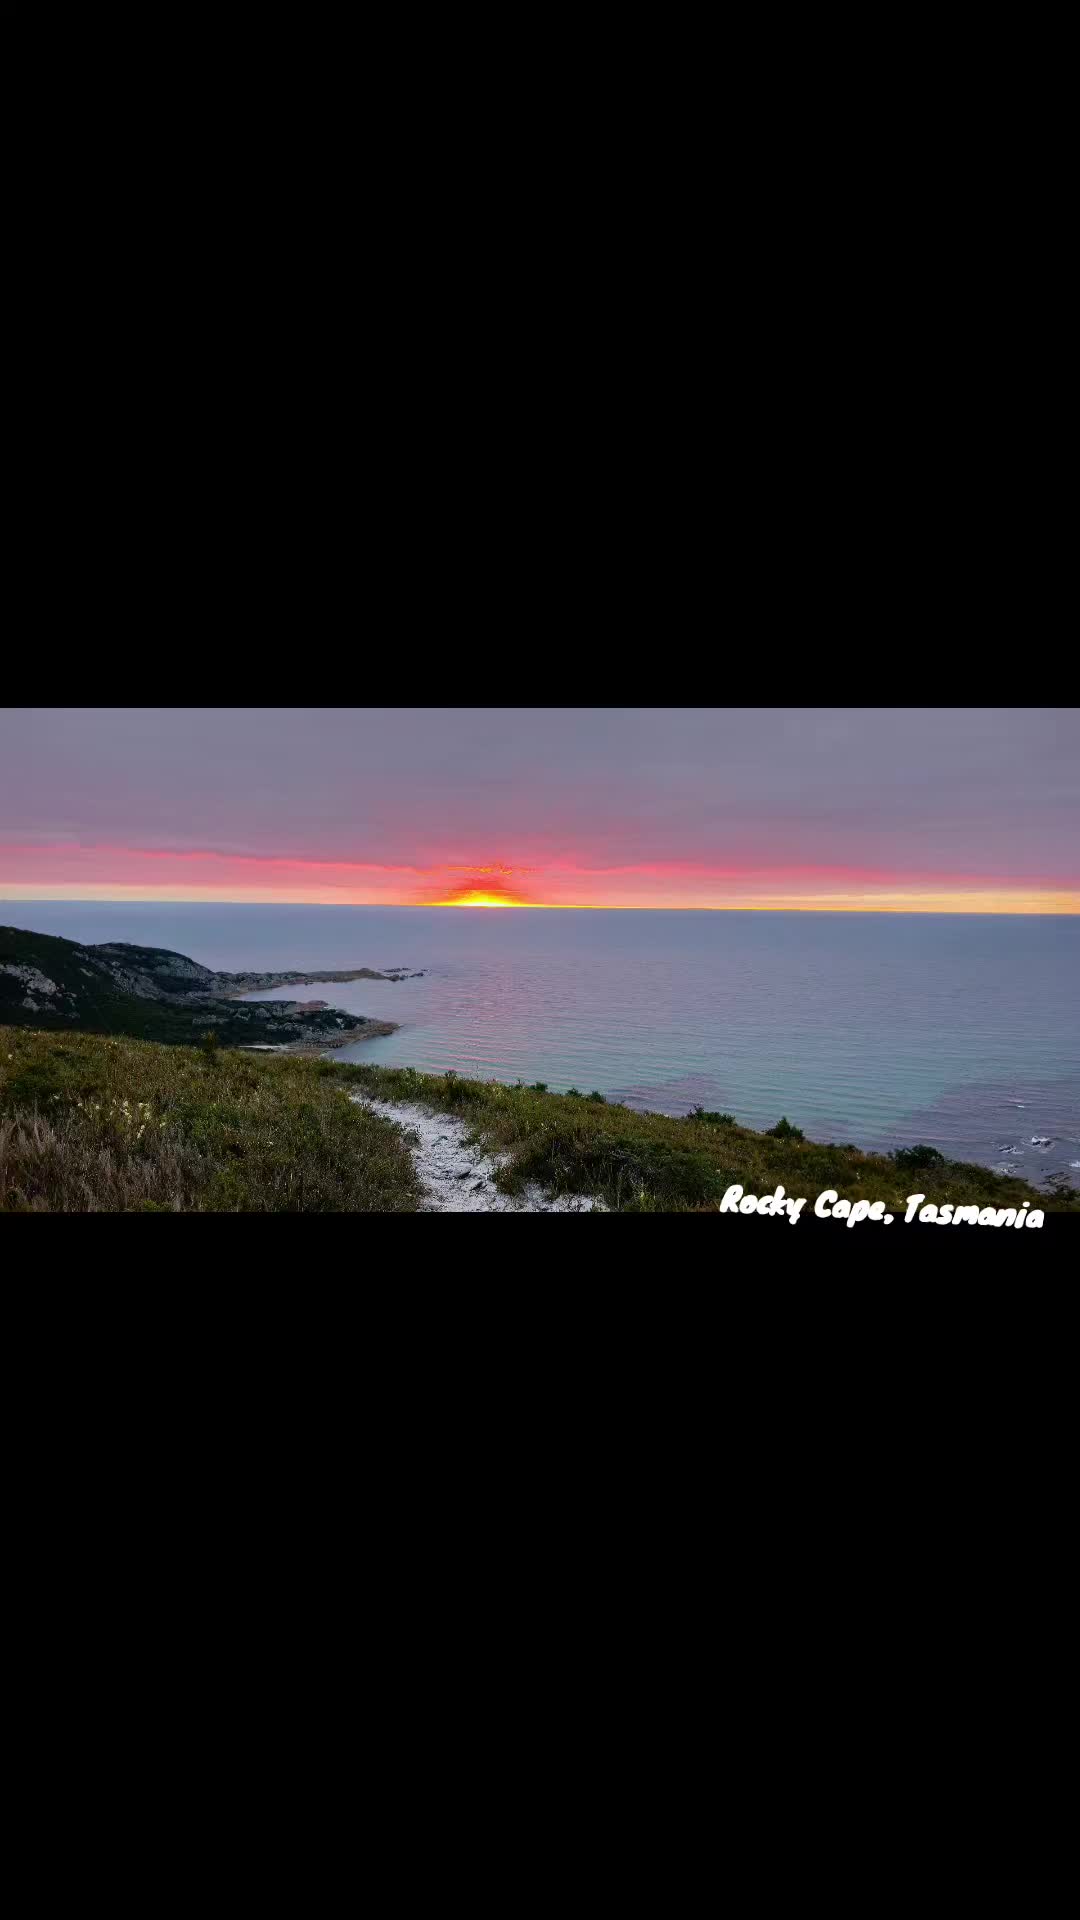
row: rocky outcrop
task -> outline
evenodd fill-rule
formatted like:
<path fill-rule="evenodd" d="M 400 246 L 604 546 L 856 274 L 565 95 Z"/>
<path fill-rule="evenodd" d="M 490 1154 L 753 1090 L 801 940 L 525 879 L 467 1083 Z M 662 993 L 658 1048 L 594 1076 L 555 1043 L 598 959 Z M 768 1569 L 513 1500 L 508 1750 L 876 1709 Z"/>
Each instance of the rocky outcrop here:
<path fill-rule="evenodd" d="M 324 1003 L 302 1003 L 291 1001 L 237 1004 L 225 1001 L 205 1001 L 192 1006 L 195 1028 L 224 1028 L 234 1043 L 266 1045 L 320 1050 L 395 1031 L 397 1023 L 381 1021 L 329 1007 Z"/>
<path fill-rule="evenodd" d="M 3 963 L 0 967 L 0 971 L 14 977 L 26 987 L 46 995 L 55 995 L 58 991 L 56 983 L 43 974 L 35 967 L 27 964 Z"/>
<path fill-rule="evenodd" d="M 362 979 L 393 981 L 411 977 L 400 970 L 385 973 L 366 968 L 347 970 L 252 972 L 239 973 L 219 972 L 213 975 L 216 990 L 229 998 L 257 991 L 265 991 L 288 985 L 337 984 Z"/>
<path fill-rule="evenodd" d="M 225 1045 L 259 1045 L 316 1051 L 395 1030 L 397 1024 L 351 1013 L 320 1000 L 244 1001 L 241 996 L 288 985 L 368 979 L 395 980 L 405 975 L 362 968 L 348 970 L 218 972 L 177 953 L 118 941 L 94 947 L 14 928 L 0 927 L 0 1022 L 57 1028 L 80 1022 L 87 1029 L 136 1035 L 167 1042 L 190 1043 L 213 1031 Z"/>
<path fill-rule="evenodd" d="M 216 989 L 216 976 L 213 970 L 169 950 L 144 948 L 130 943 L 116 942 L 93 947 L 81 955 L 106 970 L 118 985 L 140 997 L 162 998 L 213 993 Z"/>

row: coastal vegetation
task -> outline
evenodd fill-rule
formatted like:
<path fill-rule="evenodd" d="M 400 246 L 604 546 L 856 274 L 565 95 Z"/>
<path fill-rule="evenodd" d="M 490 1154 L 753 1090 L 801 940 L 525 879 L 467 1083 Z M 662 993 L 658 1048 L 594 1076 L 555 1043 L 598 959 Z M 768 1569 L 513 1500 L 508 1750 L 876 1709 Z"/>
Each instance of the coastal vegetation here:
<path fill-rule="evenodd" d="M 411 1155 L 398 1129 L 344 1098 L 313 1060 L 241 1052 L 209 1042 L 191 1047 L 77 1033 L 47 1033 L 0 1027 L 0 1211 L 412 1211 L 420 1194 Z"/>
<path fill-rule="evenodd" d="M 730 1116 L 695 1113 L 683 1119 L 630 1109 L 609 1100 L 397 1068 L 244 1052 L 218 1044 L 216 1035 L 197 1046 L 163 1045 L 127 1037 L 0 1027 L 0 1210 L 414 1211 L 423 1201 L 406 1129 L 344 1096 L 360 1091 L 388 1103 L 425 1108 L 466 1122 L 470 1138 L 502 1161 L 495 1184 L 505 1194 L 519 1194 L 534 1181 L 550 1195 L 588 1195 L 617 1211 L 716 1211 L 733 1182 L 758 1195 L 782 1185 L 788 1194 L 812 1196 L 831 1187 L 841 1199 L 881 1201 L 901 1216 L 909 1193 L 923 1191 L 928 1202 L 1078 1211 L 1080 1195 L 1066 1186 L 1048 1196 L 1015 1177 L 942 1158 L 934 1148 L 901 1150 L 893 1157 L 803 1139 L 797 1128 L 761 1133 L 740 1126 Z"/>
<path fill-rule="evenodd" d="M 696 1112 L 684 1119 L 634 1110 L 613 1102 L 554 1094 L 533 1086 L 514 1086 L 361 1063 L 327 1069 L 384 1101 L 417 1104 L 467 1119 L 477 1142 L 507 1157 L 497 1184 L 512 1193 L 535 1181 L 553 1193 L 594 1195 L 612 1209 L 642 1211 L 716 1210 L 731 1183 L 760 1194 L 782 1184 L 788 1193 L 813 1195 L 832 1187 L 841 1199 L 883 1199 L 890 1210 L 901 1209 L 912 1189 L 912 1172 L 900 1158 L 863 1152 L 855 1146 L 809 1142 L 786 1118 L 767 1133 L 739 1126 L 729 1115 Z M 1025 1200 L 1048 1211 L 1080 1208 L 1080 1198 L 1068 1189 L 1051 1197 L 1017 1178 L 939 1156 L 932 1164 L 917 1160 L 918 1186 L 929 1201 L 1018 1206 Z"/>

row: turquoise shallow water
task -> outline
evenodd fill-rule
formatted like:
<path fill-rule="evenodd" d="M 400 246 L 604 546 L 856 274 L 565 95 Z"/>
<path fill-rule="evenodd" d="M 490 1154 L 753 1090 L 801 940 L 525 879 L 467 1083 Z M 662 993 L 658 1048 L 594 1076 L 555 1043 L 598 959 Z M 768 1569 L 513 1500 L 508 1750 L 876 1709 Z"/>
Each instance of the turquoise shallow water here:
<path fill-rule="evenodd" d="M 172 947 L 217 968 L 424 967 L 426 977 L 397 984 L 365 981 L 300 994 L 401 1023 L 396 1034 L 343 1050 L 340 1057 L 577 1087 L 660 1110 L 684 1114 L 694 1103 L 730 1111 L 749 1126 L 770 1126 L 784 1113 L 811 1137 L 881 1148 L 925 1140 L 954 1155 L 1015 1168 L 1033 1180 L 1080 1160 L 1080 918 L 756 913 L 579 912 L 0 902 L 4 921 L 89 941 L 124 939 Z"/>

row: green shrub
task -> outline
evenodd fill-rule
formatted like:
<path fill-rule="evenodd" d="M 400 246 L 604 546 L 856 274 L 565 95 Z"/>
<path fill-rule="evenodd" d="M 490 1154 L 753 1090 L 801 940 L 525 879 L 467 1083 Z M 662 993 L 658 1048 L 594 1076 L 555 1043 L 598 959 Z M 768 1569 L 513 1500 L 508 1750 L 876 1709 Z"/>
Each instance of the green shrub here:
<path fill-rule="evenodd" d="M 800 1141 L 804 1140 L 805 1136 L 802 1130 L 794 1126 L 784 1117 L 772 1128 L 765 1131 L 772 1137 L 782 1139 Z"/>
<path fill-rule="evenodd" d="M 944 1155 L 930 1145 L 920 1144 L 912 1147 L 894 1150 L 890 1156 L 898 1169 L 916 1170 L 944 1164 Z"/>

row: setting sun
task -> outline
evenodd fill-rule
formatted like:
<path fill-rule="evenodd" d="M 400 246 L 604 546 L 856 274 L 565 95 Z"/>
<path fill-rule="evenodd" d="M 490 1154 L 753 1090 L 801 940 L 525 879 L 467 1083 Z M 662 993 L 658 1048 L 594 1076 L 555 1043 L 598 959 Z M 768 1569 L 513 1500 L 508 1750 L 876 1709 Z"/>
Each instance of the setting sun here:
<path fill-rule="evenodd" d="M 519 906 L 526 903 L 507 894 L 476 890 L 467 890 L 436 903 L 443 906 L 493 908 L 503 908 Z"/>

